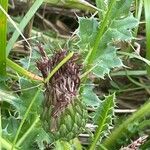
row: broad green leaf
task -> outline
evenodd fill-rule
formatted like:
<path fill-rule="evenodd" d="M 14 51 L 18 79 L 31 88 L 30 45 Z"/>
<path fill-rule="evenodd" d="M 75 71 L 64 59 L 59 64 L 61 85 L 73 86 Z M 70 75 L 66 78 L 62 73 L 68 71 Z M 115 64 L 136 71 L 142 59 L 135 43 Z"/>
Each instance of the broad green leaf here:
<path fill-rule="evenodd" d="M 110 17 L 113 21 L 114 18 L 118 18 L 127 16 L 129 13 L 130 7 L 133 0 L 117 0 L 112 10 Z M 109 9 L 108 7 L 111 0 L 96 0 L 96 5 L 101 11 L 100 10 L 99 15 L 99 16 L 101 20 L 104 16 L 107 10 L 108 9 Z"/>
<path fill-rule="evenodd" d="M 100 53 L 102 53 L 101 51 L 108 46 L 115 41 L 131 41 L 133 39 L 132 32 L 131 34 L 132 29 L 138 25 L 138 23 L 137 19 L 134 18 L 133 15 L 131 15 L 123 19 L 117 20 L 113 20 L 109 27 L 104 34 L 100 42 L 101 43 L 99 47 L 100 49 L 101 50 L 96 50 Z"/>
<path fill-rule="evenodd" d="M 105 0 L 96 0 L 96 6 L 100 9 L 99 14 L 99 19 L 103 19 L 104 16 L 108 6 L 108 0 L 103 1 Z"/>
<path fill-rule="evenodd" d="M 89 106 L 95 107 L 99 105 L 100 101 L 100 99 L 98 97 L 93 91 L 94 86 L 92 84 L 88 84 L 84 86 L 82 94 L 82 99 L 88 107 Z"/>

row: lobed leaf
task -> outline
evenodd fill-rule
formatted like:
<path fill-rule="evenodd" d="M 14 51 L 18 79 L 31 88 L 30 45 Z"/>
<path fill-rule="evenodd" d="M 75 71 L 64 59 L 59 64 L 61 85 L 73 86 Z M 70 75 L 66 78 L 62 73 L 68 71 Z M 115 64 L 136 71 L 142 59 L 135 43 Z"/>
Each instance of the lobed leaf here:
<path fill-rule="evenodd" d="M 83 89 L 82 95 L 82 99 L 85 103 L 87 106 L 91 106 L 94 107 L 99 105 L 100 101 L 100 99 L 98 97 L 93 91 L 94 86 L 89 84 L 87 85 L 85 85 Z"/>
<path fill-rule="evenodd" d="M 93 70 L 94 74 L 99 77 L 104 78 L 105 73 L 106 74 L 109 74 L 110 70 L 111 69 L 117 67 L 123 66 L 123 65 L 120 58 L 118 56 L 117 58 L 116 52 L 117 48 L 112 44 L 117 41 L 125 41 L 127 42 L 132 40 L 133 38 L 131 30 L 138 25 L 138 23 L 137 19 L 134 18 L 133 15 L 129 15 L 129 16 L 117 19 L 114 19 L 110 20 L 109 26 L 107 28 L 101 38 L 99 44 L 100 42 L 99 47 L 96 51 L 95 56 L 92 57 L 94 61 L 93 66 L 97 66 Z M 93 45 L 96 38 L 96 36 L 98 33 L 98 27 L 100 27 L 98 21 L 94 18 L 93 17 L 89 18 L 80 17 L 79 20 L 79 26 L 77 34 L 80 40 L 78 44 L 79 44 L 80 50 L 81 48 L 83 52 L 86 53 L 91 49 L 93 48 Z"/>

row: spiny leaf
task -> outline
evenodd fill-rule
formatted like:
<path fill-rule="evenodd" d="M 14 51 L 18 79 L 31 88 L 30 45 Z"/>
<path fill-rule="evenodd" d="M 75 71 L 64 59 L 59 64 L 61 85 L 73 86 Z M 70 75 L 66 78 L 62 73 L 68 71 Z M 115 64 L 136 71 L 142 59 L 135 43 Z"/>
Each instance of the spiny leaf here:
<path fill-rule="evenodd" d="M 24 112 L 25 108 L 24 104 L 23 106 L 23 101 L 18 97 L 16 96 L 18 95 L 15 95 L 11 92 L 10 92 L 3 90 L 0 89 L 0 102 L 5 102 L 9 104 L 10 104 L 10 105 L 13 109 L 14 110 L 15 110 L 16 114 L 17 112 L 19 117 L 23 116 L 21 115 L 22 113 L 20 112 Z"/>
<path fill-rule="evenodd" d="M 108 129 L 111 124 L 112 124 L 112 121 L 114 113 L 115 99 L 115 94 L 111 95 L 110 95 L 106 97 L 104 101 L 100 104 L 96 112 L 96 114 L 94 118 L 95 125 L 96 123 L 98 126 L 95 133 L 95 137 L 98 136 L 100 137 L 98 138 L 102 138 L 103 135 L 107 133 L 109 129 Z"/>
<path fill-rule="evenodd" d="M 115 101 L 114 103 L 115 98 L 115 94 L 107 96 L 103 102 L 101 103 L 96 112 L 96 114 L 94 118 L 95 125 L 96 123 L 98 127 L 96 129 L 92 143 L 89 149 L 89 150 L 93 150 L 95 149 L 98 142 L 99 141 L 104 137 L 104 135 L 108 134 L 109 132 L 109 127 L 112 123 L 113 115 L 114 115 L 114 111 Z"/>
<path fill-rule="evenodd" d="M 117 48 L 114 46 L 112 46 L 113 43 L 117 41 L 131 41 L 133 38 L 131 31 L 138 23 L 138 22 L 132 15 L 129 16 L 124 18 L 122 18 L 115 20 L 110 20 L 110 24 L 106 30 L 105 31 L 101 39 L 100 40 L 99 48 L 97 49 L 96 54 L 93 58 L 95 60 L 93 66 L 97 65 L 96 66 L 94 70 L 93 68 L 94 73 L 99 77 L 104 78 L 104 75 L 109 73 L 111 69 L 115 67 L 119 67 L 123 65 L 120 59 L 117 57 L 116 52 Z M 88 52 L 89 50 L 93 48 L 93 44 L 96 38 L 96 35 L 98 31 L 98 22 L 95 18 L 91 17 L 92 18 L 87 18 L 81 17 L 83 18 L 79 18 L 79 22 L 78 35 L 80 40 L 79 44 L 80 48 L 81 49 L 85 52 L 84 53 Z"/>
<path fill-rule="evenodd" d="M 100 42 L 101 43 L 98 50 L 96 50 L 100 53 L 102 53 L 101 50 L 102 52 L 104 47 L 105 48 L 110 44 L 114 42 L 112 41 L 131 41 L 133 38 L 131 31 L 134 27 L 136 27 L 138 23 L 137 19 L 134 18 L 133 15 L 131 15 L 123 19 L 115 20 L 112 21 L 109 27 L 105 32 Z"/>
<path fill-rule="evenodd" d="M 116 52 L 116 48 L 111 46 L 108 46 L 104 51 L 102 55 L 100 55 L 100 57 L 95 60 L 95 64 L 97 63 L 96 67 L 93 70 L 93 72 L 97 77 L 104 78 L 105 73 L 106 74 L 109 74 L 111 68 L 119 67 L 123 66 L 121 59 L 118 57 L 117 56 Z"/>
<path fill-rule="evenodd" d="M 44 150 L 47 143 L 48 145 L 51 141 L 49 136 L 48 133 L 47 133 L 41 128 L 39 128 L 38 131 L 38 133 L 35 139 L 36 143 L 37 143 L 38 147 L 40 150 Z"/>
<path fill-rule="evenodd" d="M 98 23 L 96 19 L 93 17 L 90 18 L 78 17 L 79 23 L 79 27 L 77 31 L 77 34 L 80 40 L 78 44 L 79 44 L 80 48 L 84 50 L 87 48 L 88 48 L 92 47 L 96 36 L 98 27 Z"/>
<path fill-rule="evenodd" d="M 98 97 L 93 91 L 94 86 L 93 85 L 89 83 L 89 84 L 84 86 L 82 94 L 82 98 L 86 105 L 89 106 L 93 106 L 94 107 L 99 105 L 100 101 L 100 99 Z"/>
<path fill-rule="evenodd" d="M 131 4 L 133 0 L 119 0 L 116 2 L 116 6 L 115 4 L 114 7 L 111 13 L 111 17 L 110 15 L 111 19 L 117 18 L 115 19 L 117 19 L 121 17 L 124 17 L 128 15 L 130 11 L 129 12 L 131 5 Z"/>
<path fill-rule="evenodd" d="M 12 141 L 14 137 L 16 134 L 17 129 L 19 126 L 20 121 L 16 118 L 13 116 L 8 117 L 10 118 L 3 117 L 2 119 L 2 123 L 3 121 L 2 126 L 3 130 L 2 131 L 4 139 L 5 138 L 11 141 Z"/>
<path fill-rule="evenodd" d="M 132 1 L 133 0 L 118 0 L 114 6 L 112 10 L 110 18 L 112 19 L 117 18 L 121 17 L 119 16 L 124 16 L 128 15 L 129 11 Z M 110 2 L 109 0 L 104 0 L 106 1 L 102 0 L 96 0 L 96 5 L 101 11 L 99 12 L 99 16 L 101 20 L 104 16 L 107 10 L 108 8 L 109 10 L 108 6 Z"/>

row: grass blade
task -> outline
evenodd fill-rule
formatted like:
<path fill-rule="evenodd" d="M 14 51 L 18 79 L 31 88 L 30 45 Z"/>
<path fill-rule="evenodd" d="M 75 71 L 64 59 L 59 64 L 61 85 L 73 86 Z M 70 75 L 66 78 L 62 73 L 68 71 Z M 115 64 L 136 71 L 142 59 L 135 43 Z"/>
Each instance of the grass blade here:
<path fill-rule="evenodd" d="M 31 101 L 31 102 L 25 113 L 24 117 L 23 118 L 18 129 L 15 137 L 13 142 L 11 150 L 14 150 L 14 148 L 16 145 L 16 143 L 18 139 L 18 137 L 21 131 L 23 125 L 30 111 L 32 106 L 39 94 L 41 90 L 42 86 L 37 90 L 37 91 L 32 100 Z"/>
<path fill-rule="evenodd" d="M 0 76 L 2 76 L 2 77 L 6 75 L 6 50 L 7 34 L 7 19 L 5 15 L 2 10 L 2 7 L 6 12 L 8 8 L 8 0 L 0 0 L 0 46 L 1 50 L 0 63 Z"/>
<path fill-rule="evenodd" d="M 32 6 L 26 14 L 19 25 L 18 28 L 20 31 L 24 31 L 23 30 L 28 23 L 35 14 L 38 8 L 40 7 L 44 0 L 36 0 Z M 7 50 L 7 57 L 9 53 L 15 43 L 18 38 L 20 34 L 17 29 L 13 34 L 11 39 L 9 41 L 6 48 Z"/>
<path fill-rule="evenodd" d="M 146 28 L 146 57 L 149 61 L 150 59 L 150 33 L 149 35 L 150 31 L 150 12 L 149 14 L 150 6 L 150 0 L 144 0 L 144 6 L 145 14 Z M 150 66 L 147 66 L 147 72 L 150 76 Z"/>
<path fill-rule="evenodd" d="M 64 1 L 52 0 L 54 1 L 50 0 L 45 0 L 45 2 L 51 4 L 49 5 L 54 5 L 55 6 L 56 5 L 62 7 L 74 8 L 75 10 L 75 8 L 86 11 L 94 12 L 98 11 L 98 7 L 97 9 L 95 6 L 84 0 L 70 0 Z"/>

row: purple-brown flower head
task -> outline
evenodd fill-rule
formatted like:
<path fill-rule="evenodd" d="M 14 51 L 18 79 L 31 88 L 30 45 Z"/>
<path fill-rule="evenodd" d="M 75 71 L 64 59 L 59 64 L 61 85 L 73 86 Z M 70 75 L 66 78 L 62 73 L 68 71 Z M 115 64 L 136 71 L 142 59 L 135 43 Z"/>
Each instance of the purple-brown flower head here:
<path fill-rule="evenodd" d="M 82 132 L 85 127 L 85 126 L 87 119 L 87 112 L 86 108 L 84 104 L 78 96 L 78 90 L 80 83 L 80 78 L 79 78 L 81 66 L 77 63 L 78 61 L 79 56 L 77 53 L 73 53 L 75 54 L 62 66 L 58 70 L 49 80 L 45 85 L 46 90 L 45 91 L 45 99 L 41 116 L 42 123 L 45 130 L 51 133 L 53 137 L 52 139 L 56 140 L 60 139 L 67 140 L 69 141 L 77 136 Z M 37 66 L 38 68 L 41 72 L 43 77 L 47 78 L 50 72 L 67 56 L 67 52 L 66 50 L 62 50 L 58 52 L 56 52 L 50 59 L 43 50 L 44 49 L 40 47 L 41 58 L 42 59 L 37 62 Z"/>
<path fill-rule="evenodd" d="M 80 79 L 79 77 L 80 73 L 81 65 L 77 64 L 78 56 L 79 55 L 75 53 L 72 58 L 61 67 L 53 76 L 45 86 L 46 86 L 46 101 L 45 105 L 47 106 L 51 106 L 52 108 L 52 114 L 51 112 L 52 117 L 57 117 L 60 113 L 64 111 L 64 110 L 69 104 L 73 102 L 74 99 L 77 95 L 78 88 L 80 83 Z M 44 78 L 46 78 L 51 71 L 66 57 L 67 53 L 67 51 L 65 50 L 60 51 L 56 53 L 50 58 L 45 54 L 44 50 L 40 47 L 41 56 L 42 56 L 40 61 L 37 62 L 37 66 L 38 68 L 41 72 Z"/>

